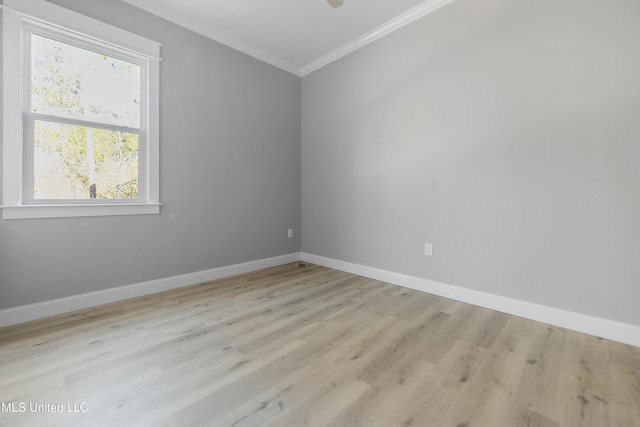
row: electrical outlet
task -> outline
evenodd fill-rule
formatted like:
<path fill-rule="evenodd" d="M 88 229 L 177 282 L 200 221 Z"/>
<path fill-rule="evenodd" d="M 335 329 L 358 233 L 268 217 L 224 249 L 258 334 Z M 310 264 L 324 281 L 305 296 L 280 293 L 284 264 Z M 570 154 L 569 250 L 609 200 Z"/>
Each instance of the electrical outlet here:
<path fill-rule="evenodd" d="M 424 252 L 426 256 L 432 256 L 433 252 L 432 244 L 430 243 L 425 243 L 425 247 Z"/>
<path fill-rule="evenodd" d="M 288 230 L 288 238 L 292 238 L 293 236 L 293 229 L 291 228 L 289 229 Z"/>

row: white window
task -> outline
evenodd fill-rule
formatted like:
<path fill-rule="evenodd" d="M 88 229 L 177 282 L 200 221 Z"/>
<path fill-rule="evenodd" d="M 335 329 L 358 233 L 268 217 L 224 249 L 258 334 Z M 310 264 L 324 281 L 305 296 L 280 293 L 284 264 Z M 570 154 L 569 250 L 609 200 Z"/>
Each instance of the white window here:
<path fill-rule="evenodd" d="M 5 0 L 3 10 L 4 69 L 3 160 L 3 219 L 136 214 L 159 213 L 158 110 L 160 44 L 42 0 Z"/>

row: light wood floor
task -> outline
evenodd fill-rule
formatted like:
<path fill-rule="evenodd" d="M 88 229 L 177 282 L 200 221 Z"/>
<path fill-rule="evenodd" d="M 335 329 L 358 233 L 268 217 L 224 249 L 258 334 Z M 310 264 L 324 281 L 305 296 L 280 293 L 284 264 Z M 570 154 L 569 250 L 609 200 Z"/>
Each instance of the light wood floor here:
<path fill-rule="evenodd" d="M 640 349 L 317 266 L 300 268 L 288 265 L 0 329 L 0 425 L 119 426 L 365 426 L 504 427 L 565 426 L 626 427 L 640 426 Z M 62 413 L 31 412 L 30 404 L 65 405 Z"/>

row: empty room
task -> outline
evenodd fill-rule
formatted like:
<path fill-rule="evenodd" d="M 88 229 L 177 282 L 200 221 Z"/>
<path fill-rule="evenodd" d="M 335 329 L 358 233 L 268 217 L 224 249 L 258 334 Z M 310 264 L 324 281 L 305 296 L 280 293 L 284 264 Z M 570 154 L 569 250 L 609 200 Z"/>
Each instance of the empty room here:
<path fill-rule="evenodd" d="M 2 73 L 0 199 L 0 426 L 219 426 L 640 427 L 640 0 L 1 0 Z"/>

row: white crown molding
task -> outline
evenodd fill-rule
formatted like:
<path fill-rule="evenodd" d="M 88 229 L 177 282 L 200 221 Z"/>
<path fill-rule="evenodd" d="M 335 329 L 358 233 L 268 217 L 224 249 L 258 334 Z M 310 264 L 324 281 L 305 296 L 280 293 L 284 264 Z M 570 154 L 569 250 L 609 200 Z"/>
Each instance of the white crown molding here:
<path fill-rule="evenodd" d="M 401 286 L 510 314 L 580 332 L 640 347 L 640 325 L 634 325 L 551 307 L 447 284 L 370 267 L 306 253 L 301 253 L 301 259 L 304 261 Z"/>
<path fill-rule="evenodd" d="M 300 76 L 300 67 L 281 59 L 220 33 L 205 25 L 188 18 L 181 14 L 160 5 L 151 0 L 122 0 L 128 3 L 157 16 L 186 28 L 208 38 L 260 60 L 295 75 Z"/>
<path fill-rule="evenodd" d="M 455 0 L 427 0 L 419 5 L 357 38 L 347 43 L 325 55 L 301 67 L 299 75 L 304 76 L 337 60 L 348 54 L 353 52 L 417 20 L 454 1 Z"/>
<path fill-rule="evenodd" d="M 190 19 L 175 11 L 162 6 L 151 0 L 122 0 L 151 13 L 253 57 L 300 77 L 308 74 L 338 59 L 367 45 L 372 42 L 417 20 L 454 1 L 455 0 L 427 0 L 406 12 L 317 59 L 303 66 L 296 65 L 220 33 L 203 24 Z"/>
<path fill-rule="evenodd" d="M 82 309 L 132 298 L 209 281 L 266 268 L 294 262 L 300 259 L 299 252 L 285 255 L 232 265 L 134 284 L 52 300 L 6 309 L 0 311 L 0 327 L 6 326 Z"/>

